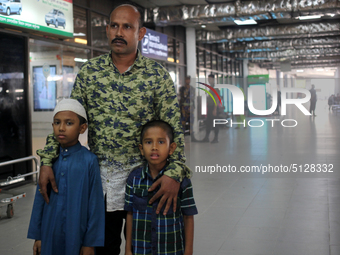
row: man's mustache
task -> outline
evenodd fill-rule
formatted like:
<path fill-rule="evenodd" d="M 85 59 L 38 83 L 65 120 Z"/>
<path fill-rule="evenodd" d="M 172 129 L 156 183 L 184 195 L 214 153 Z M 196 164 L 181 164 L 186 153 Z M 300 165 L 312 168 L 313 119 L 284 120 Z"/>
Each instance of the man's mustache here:
<path fill-rule="evenodd" d="M 127 45 L 127 41 L 121 38 L 114 38 L 111 43 L 112 44 L 116 42 L 122 42 Z"/>

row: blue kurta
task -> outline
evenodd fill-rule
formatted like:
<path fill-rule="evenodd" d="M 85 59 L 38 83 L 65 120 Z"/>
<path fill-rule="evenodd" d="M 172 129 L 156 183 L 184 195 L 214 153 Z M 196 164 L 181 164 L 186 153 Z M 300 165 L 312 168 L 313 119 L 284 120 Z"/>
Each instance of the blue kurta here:
<path fill-rule="evenodd" d="M 28 234 L 28 238 L 34 239 L 43 241 L 41 255 L 79 255 L 82 246 L 92 247 L 104 245 L 105 225 L 105 211 L 103 194 L 100 173 L 97 157 L 79 143 L 66 149 L 60 148 L 60 154 L 53 166 L 56 182 L 58 186 L 58 193 L 51 191 L 49 204 L 45 203 L 42 196 L 39 192 L 37 187 Z"/>

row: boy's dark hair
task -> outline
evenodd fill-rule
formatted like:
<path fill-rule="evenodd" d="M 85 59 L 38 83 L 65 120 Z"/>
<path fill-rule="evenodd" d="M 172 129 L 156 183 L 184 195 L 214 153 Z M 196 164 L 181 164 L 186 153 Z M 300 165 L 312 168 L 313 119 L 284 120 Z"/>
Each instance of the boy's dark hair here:
<path fill-rule="evenodd" d="M 147 130 L 152 127 L 157 127 L 161 128 L 166 132 L 168 137 L 169 137 L 170 143 L 172 143 L 174 142 L 174 138 L 173 129 L 167 122 L 160 120 L 153 120 L 148 122 L 144 125 L 142 127 L 140 138 L 140 142 L 142 145 L 143 138 Z"/>
<path fill-rule="evenodd" d="M 134 3 L 127 1 L 126 3 L 115 6 L 110 12 L 109 15 L 109 23 L 110 21 L 112 12 L 118 7 L 126 5 L 129 5 L 135 7 L 138 11 L 140 15 L 138 20 L 139 24 L 139 28 L 142 28 L 144 23 L 143 20 L 144 11 L 138 6 Z"/>
<path fill-rule="evenodd" d="M 86 119 L 83 117 L 77 114 L 78 118 L 80 122 L 80 125 L 87 123 Z"/>
<path fill-rule="evenodd" d="M 213 74 L 209 74 L 208 77 L 211 78 L 215 78 L 215 75 Z"/>

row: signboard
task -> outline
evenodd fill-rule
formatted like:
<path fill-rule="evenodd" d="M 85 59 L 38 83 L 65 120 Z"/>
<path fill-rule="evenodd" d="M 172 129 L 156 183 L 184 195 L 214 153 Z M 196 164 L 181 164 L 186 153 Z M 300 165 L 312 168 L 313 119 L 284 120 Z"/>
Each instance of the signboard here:
<path fill-rule="evenodd" d="M 11 25 L 33 30 L 50 33 L 67 37 L 73 37 L 73 7 L 72 0 L 0 0 L 0 23 Z"/>
<path fill-rule="evenodd" d="M 168 56 L 168 44 L 167 35 L 148 29 L 145 30 L 147 30 L 145 35 L 141 43 L 141 51 L 142 55 L 150 58 L 167 61 Z"/>

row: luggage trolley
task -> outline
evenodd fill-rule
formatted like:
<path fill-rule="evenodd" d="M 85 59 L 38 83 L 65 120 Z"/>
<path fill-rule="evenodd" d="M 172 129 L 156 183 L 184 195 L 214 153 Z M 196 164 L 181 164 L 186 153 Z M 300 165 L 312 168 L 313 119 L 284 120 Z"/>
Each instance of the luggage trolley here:
<path fill-rule="evenodd" d="M 39 167 L 40 169 L 38 157 L 33 156 L 29 156 L 27 157 L 26 157 L 9 161 L 0 163 L 0 167 L 26 161 L 30 161 L 31 160 L 35 161 L 35 171 L 23 175 L 19 174 L 17 176 L 13 177 L 8 177 L 7 180 L 3 181 L 0 180 L 0 209 L 3 207 L 7 207 L 7 212 L 6 210 L 7 216 L 8 218 L 12 218 L 14 215 L 14 203 L 18 200 L 25 197 L 27 193 L 21 193 L 17 194 L 10 190 L 11 189 L 6 190 L 2 190 L 7 186 L 25 181 L 25 177 L 36 174 L 36 183 L 38 179 Z M 0 219 L 1 217 L 1 212 L 0 214 Z"/>

